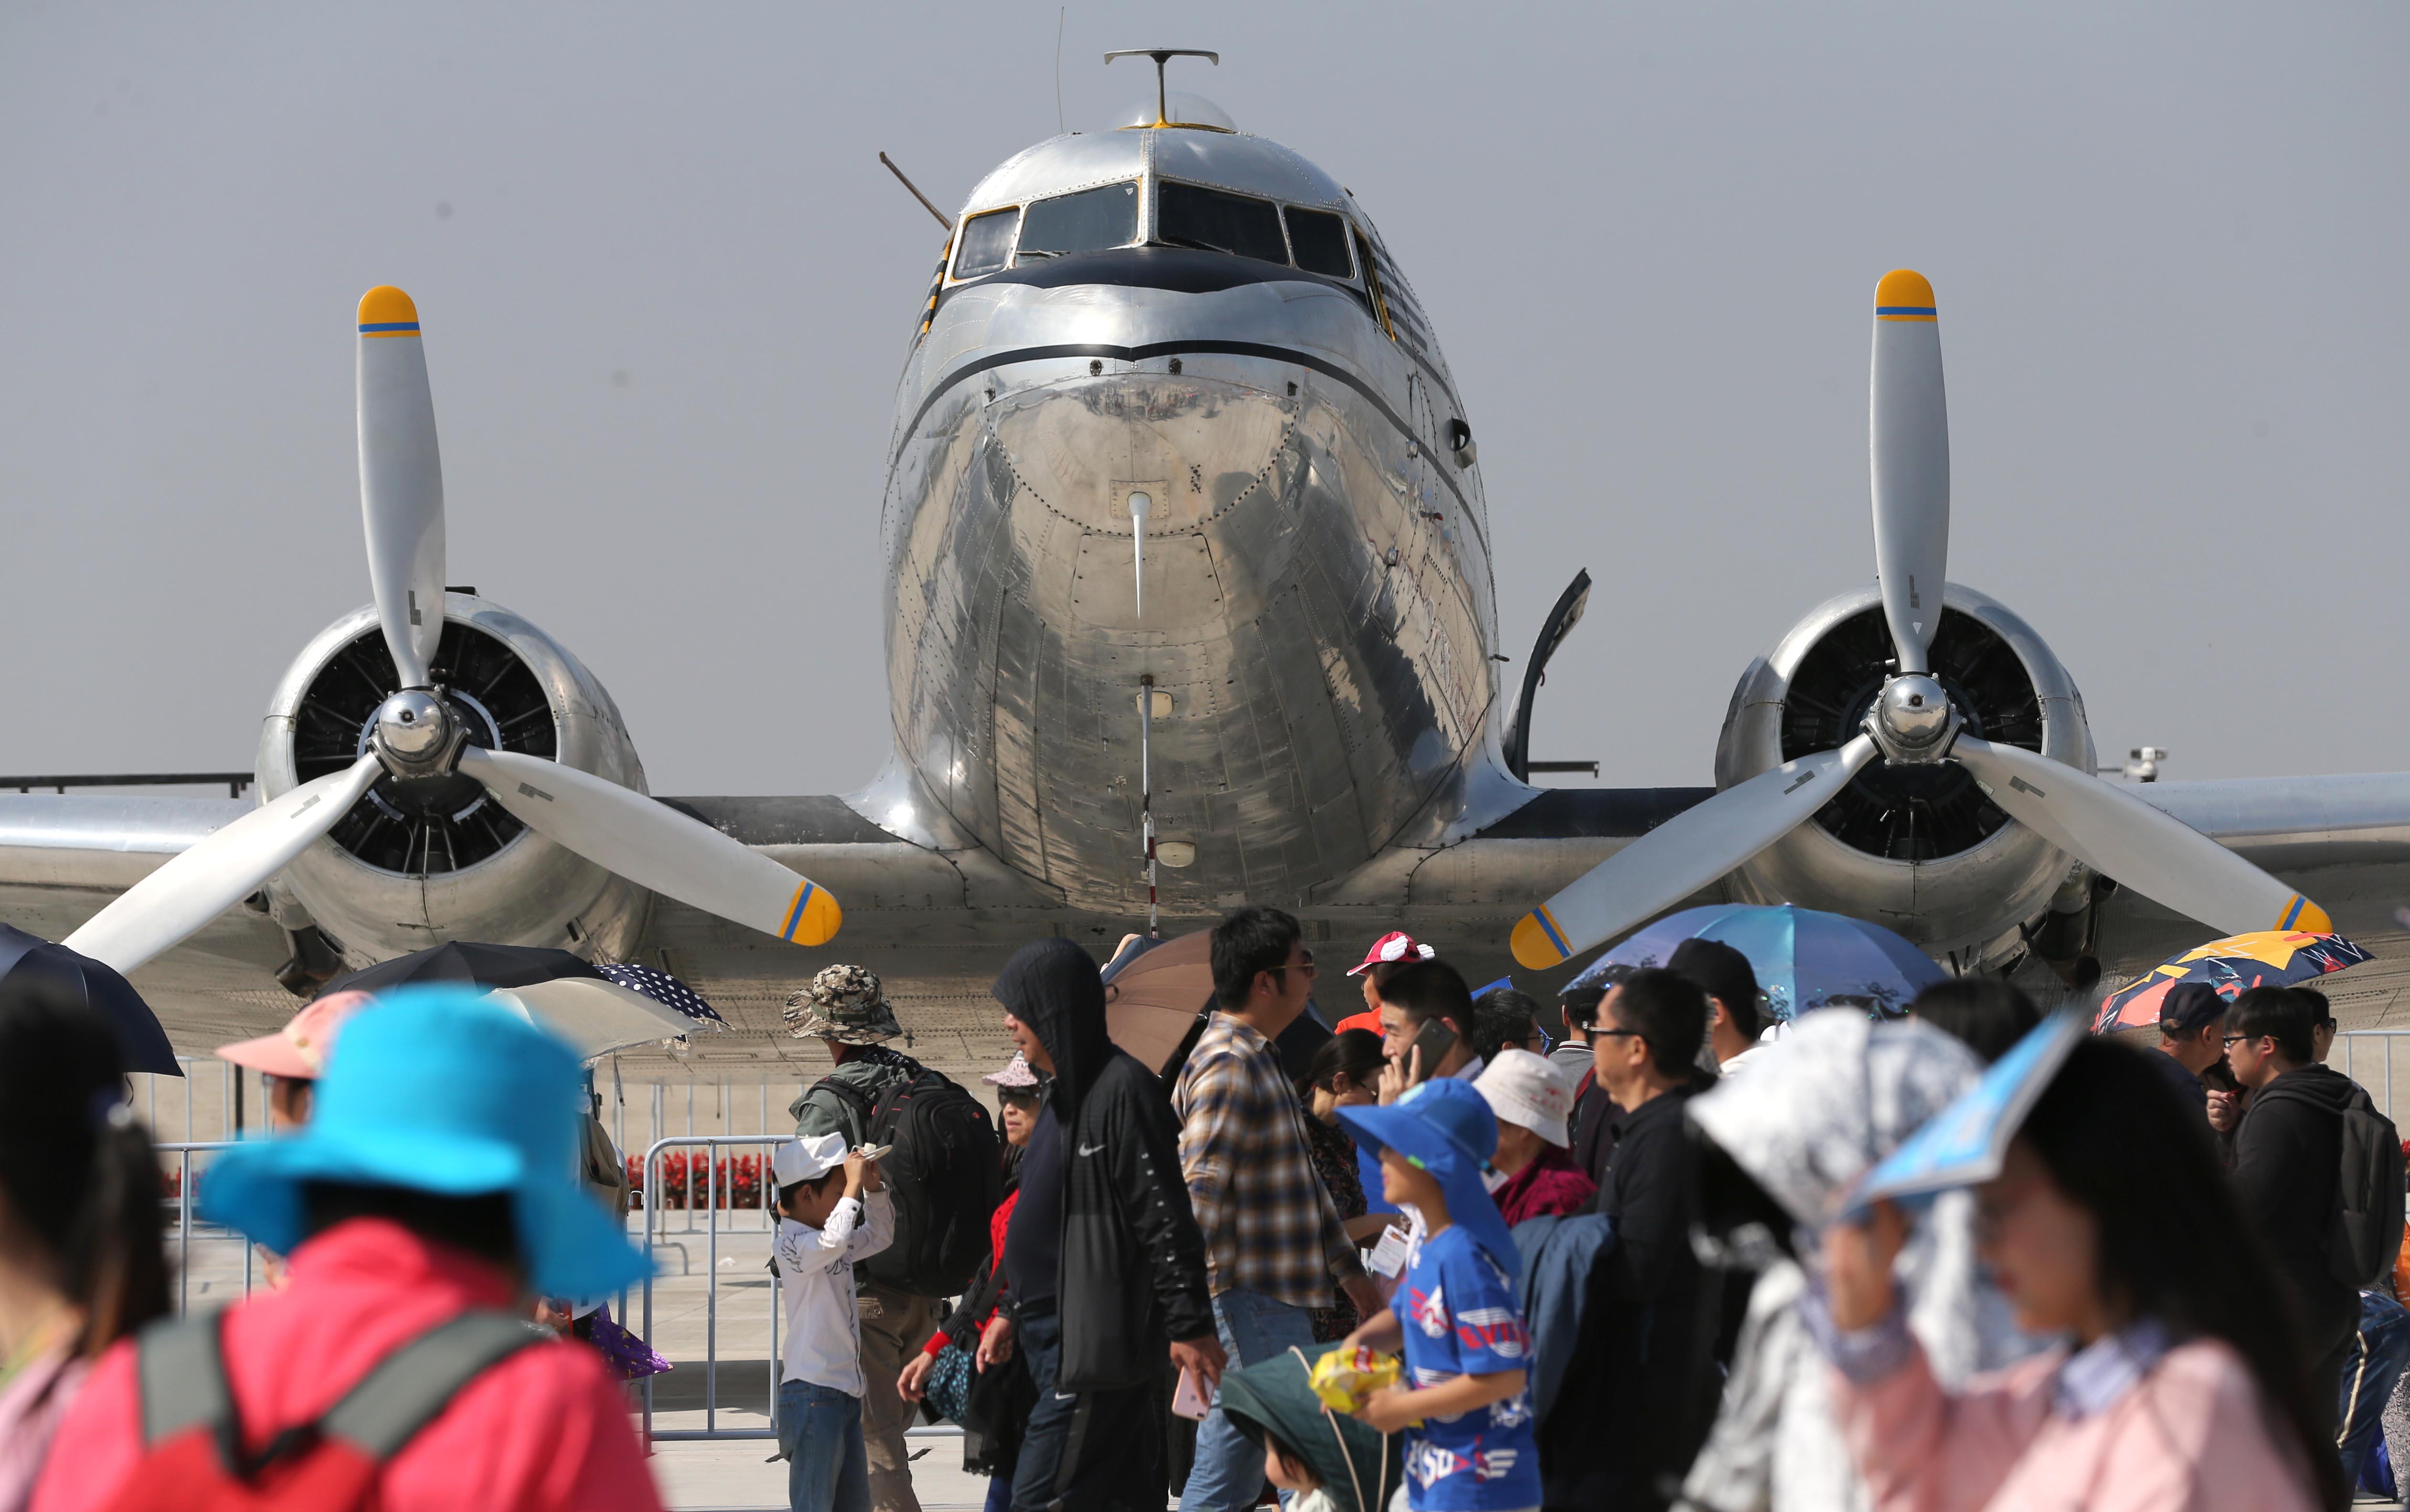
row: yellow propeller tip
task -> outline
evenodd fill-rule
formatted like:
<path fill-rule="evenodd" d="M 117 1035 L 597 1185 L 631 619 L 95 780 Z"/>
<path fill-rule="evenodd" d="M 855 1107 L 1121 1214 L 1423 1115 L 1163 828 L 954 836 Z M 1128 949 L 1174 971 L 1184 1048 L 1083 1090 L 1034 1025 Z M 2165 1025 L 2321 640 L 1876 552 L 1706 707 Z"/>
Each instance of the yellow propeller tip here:
<path fill-rule="evenodd" d="M 814 946 L 824 944 L 837 933 L 842 924 L 842 911 L 834 895 L 806 880 L 801 884 L 788 911 L 781 937 L 797 944 Z"/>
<path fill-rule="evenodd" d="M 368 291 L 359 301 L 357 318 L 359 334 L 364 337 L 415 337 L 419 330 L 419 317 L 414 301 L 405 292 L 396 287 L 381 285 Z"/>
<path fill-rule="evenodd" d="M 2319 934 L 2334 933 L 2332 921 L 2325 911 L 2303 896 L 2296 895 L 2284 912 L 2277 925 L 2277 929 Z"/>
<path fill-rule="evenodd" d="M 1938 316 L 1937 303 L 1932 286 L 1926 278 L 1916 270 L 1903 268 L 1886 272 L 1879 281 L 1876 298 L 1876 311 L 1878 320 L 1935 322 Z"/>
<path fill-rule="evenodd" d="M 1527 969 L 1545 969 L 1561 964 L 1571 953 L 1561 947 L 1561 934 L 1551 928 L 1542 910 L 1525 915 L 1515 924 L 1510 940 L 1511 952 L 1518 963 Z"/>

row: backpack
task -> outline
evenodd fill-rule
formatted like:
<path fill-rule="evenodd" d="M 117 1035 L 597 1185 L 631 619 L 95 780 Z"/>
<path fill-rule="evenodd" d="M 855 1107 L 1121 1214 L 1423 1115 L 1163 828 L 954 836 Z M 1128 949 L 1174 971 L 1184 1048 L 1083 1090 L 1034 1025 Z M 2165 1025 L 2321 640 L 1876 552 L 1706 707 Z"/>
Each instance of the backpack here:
<path fill-rule="evenodd" d="M 818 1085 L 834 1089 L 858 1109 L 868 1145 L 893 1146 L 882 1163 L 894 1209 L 896 1232 L 892 1244 L 856 1267 L 871 1280 L 907 1293 L 932 1297 L 954 1296 L 964 1289 L 992 1249 L 988 1222 L 1002 1198 L 1001 1145 L 986 1109 L 963 1087 L 937 1073 L 924 1069 L 913 1077 L 882 1089 L 874 1100 L 846 1081 L 830 1076 Z"/>
<path fill-rule="evenodd" d="M 144 1454 L 109 1505 L 109 1512 L 268 1512 L 272 1509 L 343 1512 L 371 1504 L 384 1465 L 447 1406 L 458 1390 L 491 1366 L 552 1334 L 498 1312 L 470 1312 L 443 1323 L 390 1352 L 316 1421 L 283 1427 L 256 1454 L 243 1451 L 240 1416 L 225 1375 L 221 1345 L 222 1315 L 154 1323 L 137 1337 L 137 1370 Z"/>
<path fill-rule="evenodd" d="M 2327 1244 L 2330 1274 L 2357 1289 L 2370 1289 L 2395 1265 L 2403 1239 L 2405 1161 L 2396 1125 L 2376 1109 L 2366 1089 L 2356 1085 L 2342 1114 L 2341 1163 L 2338 1183 L 2338 1209 Z"/>

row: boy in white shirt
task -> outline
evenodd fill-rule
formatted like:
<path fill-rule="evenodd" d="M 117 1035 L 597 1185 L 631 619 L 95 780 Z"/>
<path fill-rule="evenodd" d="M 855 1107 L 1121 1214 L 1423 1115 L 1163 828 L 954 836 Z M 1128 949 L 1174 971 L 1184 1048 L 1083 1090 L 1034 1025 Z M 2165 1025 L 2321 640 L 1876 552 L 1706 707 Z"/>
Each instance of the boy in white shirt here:
<path fill-rule="evenodd" d="M 847 1149 L 843 1134 L 832 1132 L 778 1145 L 772 1157 L 781 1218 L 774 1244 L 777 1268 L 791 1299 L 783 1373 L 777 1395 L 777 1431 L 782 1454 L 788 1458 L 791 1512 L 871 1512 L 866 1451 L 862 1424 L 863 1376 L 852 1264 L 886 1247 L 893 1239 L 895 1217 L 877 1163 Z"/>

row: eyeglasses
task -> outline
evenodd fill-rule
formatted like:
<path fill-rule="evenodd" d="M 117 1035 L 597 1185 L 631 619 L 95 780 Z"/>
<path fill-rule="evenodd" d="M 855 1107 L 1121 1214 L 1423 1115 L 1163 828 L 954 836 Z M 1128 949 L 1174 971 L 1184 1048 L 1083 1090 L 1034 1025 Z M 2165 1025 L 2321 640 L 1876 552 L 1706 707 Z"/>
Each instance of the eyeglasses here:
<path fill-rule="evenodd" d="M 1601 1037 L 1630 1037 L 1647 1039 L 1644 1031 L 1619 1028 L 1603 1029 L 1586 1025 L 1580 1029 L 1586 1039 L 1592 1042 Z"/>
<path fill-rule="evenodd" d="M 1272 974 L 1282 974 L 1292 970 L 1299 971 L 1311 980 L 1316 977 L 1318 970 L 1310 948 L 1300 952 L 1303 958 L 1300 962 L 1266 969 Z"/>
<path fill-rule="evenodd" d="M 2243 1034 L 2225 1034 L 2222 1041 L 2223 1045 L 2229 1047 L 2237 1042 L 2265 1037 Z"/>

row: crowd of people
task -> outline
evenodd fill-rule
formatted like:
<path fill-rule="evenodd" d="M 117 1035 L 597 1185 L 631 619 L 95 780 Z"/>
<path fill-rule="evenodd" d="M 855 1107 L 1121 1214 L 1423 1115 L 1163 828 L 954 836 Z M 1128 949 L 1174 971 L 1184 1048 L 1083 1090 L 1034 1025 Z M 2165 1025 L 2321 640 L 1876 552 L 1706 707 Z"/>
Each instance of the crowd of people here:
<path fill-rule="evenodd" d="M 2387 1427 L 2410 1340 L 2394 1277 L 2402 1246 L 2403 1151 L 2365 1090 L 2324 1064 L 2335 1026 L 2324 998 L 2300 987 L 2170 991 L 2155 1044 L 2078 1043 L 2023 1105 L 1996 1174 L 1900 1202 L 1858 1200 L 1865 1174 L 2052 1029 L 2025 995 L 1996 977 L 1944 981 L 1905 1007 L 1832 1006 L 1777 1024 L 1741 952 L 1692 939 L 1660 967 L 1605 968 L 1547 1004 L 1503 985 L 1477 993 L 1436 950 L 1392 931 L 1352 969 L 1361 1012 L 1330 1015 L 1306 931 L 1284 911 L 1247 907 L 1211 931 L 1212 1009 L 1167 1065 L 1142 1064 L 1110 1035 L 1107 981 L 1078 943 L 1042 939 L 1017 952 L 993 987 L 1016 1054 L 987 1076 L 1002 1133 L 970 1093 L 894 1046 L 904 1033 L 874 972 L 831 966 L 790 1001 L 788 1021 L 834 1062 L 791 1106 L 797 1134 L 775 1148 L 776 1263 L 787 1312 L 774 1422 L 796 1512 L 918 1512 L 904 1433 L 922 1414 L 956 1421 L 993 1512 L 1074 1509 L 1505 1512 L 1537 1509 L 2331 1508 L 2392 1474 Z M 281 1258 L 277 1285 L 211 1316 L 171 1318 L 154 1160 L 108 1028 L 75 1002 L 0 1001 L 0 1512 L 181 1506 L 647 1508 L 660 1505 L 619 1388 L 651 1357 L 592 1302 L 640 1275 L 574 1057 L 547 1034 L 459 986 L 313 1002 L 279 1034 L 223 1052 L 269 1074 L 284 1132 L 225 1151 L 202 1188 L 201 1210 Z"/>

